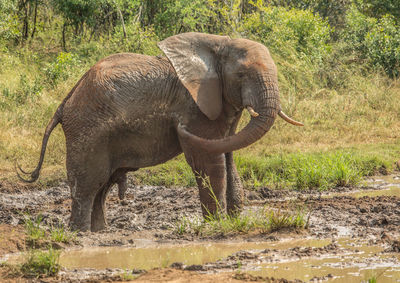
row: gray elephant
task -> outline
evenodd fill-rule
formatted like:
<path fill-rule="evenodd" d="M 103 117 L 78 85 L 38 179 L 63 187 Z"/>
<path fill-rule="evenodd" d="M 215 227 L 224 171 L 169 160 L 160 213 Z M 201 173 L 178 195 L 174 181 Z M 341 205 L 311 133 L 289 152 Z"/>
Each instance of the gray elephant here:
<path fill-rule="evenodd" d="M 288 117 L 281 111 L 278 93 L 277 70 L 266 46 L 253 41 L 199 33 L 184 33 L 164 39 L 158 45 L 167 58 L 127 53 L 112 55 L 100 61 L 85 73 L 59 106 L 47 127 L 43 139 L 40 160 L 35 170 L 30 173 L 30 178 L 24 181 L 31 182 L 37 180 L 43 162 L 47 141 L 55 126 L 61 122 L 66 139 L 66 165 L 72 200 L 70 223 L 73 229 L 98 231 L 105 227 L 105 199 L 112 184 L 117 183 L 122 194 L 126 188 L 126 173 L 165 162 L 183 152 L 196 177 L 203 213 L 216 213 L 217 205 L 203 181 L 207 177 L 219 204 L 230 213 L 240 210 L 243 205 L 243 189 L 233 159 L 232 151 L 248 146 L 262 137 L 272 127 L 277 114 L 294 125 L 303 125 Z M 246 107 L 252 117 L 246 127 L 235 135 L 235 131 L 242 113 Z"/>

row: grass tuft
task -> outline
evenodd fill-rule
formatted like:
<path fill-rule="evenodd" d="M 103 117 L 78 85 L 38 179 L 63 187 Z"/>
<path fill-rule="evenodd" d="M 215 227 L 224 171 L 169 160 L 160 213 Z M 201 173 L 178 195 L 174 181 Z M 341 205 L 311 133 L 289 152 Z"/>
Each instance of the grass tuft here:
<path fill-rule="evenodd" d="M 49 276 L 53 276 L 57 274 L 60 269 L 59 260 L 60 255 L 60 251 L 55 250 L 50 248 L 46 251 L 31 250 L 28 255 L 27 259 L 19 268 L 22 274 L 26 277 L 30 277 Z"/>
<path fill-rule="evenodd" d="M 224 236 L 238 234 L 246 234 L 252 232 L 268 233 L 284 229 L 301 229 L 306 228 L 307 225 L 305 209 L 297 209 L 294 211 L 275 211 L 264 207 L 261 211 L 252 212 L 230 215 L 225 213 L 215 195 L 213 191 L 208 178 L 203 178 L 203 184 L 210 191 L 210 195 L 216 203 L 217 209 L 215 213 L 208 212 L 207 216 L 202 221 L 199 219 L 190 219 L 183 217 L 175 224 L 175 232 L 180 235 L 187 234 L 193 234 L 203 236 L 215 236 L 219 235 Z"/>
<path fill-rule="evenodd" d="M 76 232 L 70 231 L 62 225 L 55 227 L 52 226 L 47 228 L 42 225 L 42 216 L 40 215 L 35 218 L 30 217 L 29 215 L 25 215 L 25 230 L 27 237 L 27 242 L 30 247 L 38 247 L 49 244 L 51 245 L 55 243 L 69 243 L 76 240 Z"/>

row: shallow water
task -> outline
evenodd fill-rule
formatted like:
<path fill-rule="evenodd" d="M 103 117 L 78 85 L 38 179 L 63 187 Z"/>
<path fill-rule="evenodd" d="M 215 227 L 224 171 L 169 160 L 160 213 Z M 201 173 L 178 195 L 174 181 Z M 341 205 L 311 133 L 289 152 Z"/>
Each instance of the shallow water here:
<path fill-rule="evenodd" d="M 356 197 L 360 197 L 367 196 L 371 197 L 382 196 L 393 196 L 400 197 L 400 176 L 389 175 L 387 176 L 382 176 L 365 180 L 364 184 L 378 189 L 379 190 L 361 191 L 349 194 Z"/>
<path fill-rule="evenodd" d="M 378 282 L 400 282 L 400 255 L 380 253 L 384 248 L 377 246 L 358 246 L 353 239 L 340 239 L 337 243 L 339 247 L 338 252 L 306 257 L 293 256 L 289 257 L 277 256 L 272 262 L 264 263 L 262 256 L 252 262 L 243 265 L 240 270 L 248 272 L 252 274 L 292 280 L 297 279 L 308 281 L 314 277 L 325 277 L 330 282 L 360 282 L 375 276 L 379 276 Z M 148 248 L 120 248 L 116 247 L 94 248 L 66 251 L 61 255 L 60 264 L 67 268 L 90 268 L 103 269 L 107 268 L 140 269 L 149 269 L 157 267 L 166 267 L 175 262 L 181 262 L 186 265 L 199 264 L 216 261 L 241 250 L 250 250 L 256 253 L 265 249 L 286 250 L 296 247 L 323 247 L 332 241 L 325 239 L 299 239 L 274 242 L 266 242 L 256 243 L 252 242 L 240 243 L 209 243 L 189 245 L 164 245 Z"/>
<path fill-rule="evenodd" d="M 60 258 L 60 264 L 65 267 L 70 268 L 78 268 L 87 267 L 99 269 L 110 268 L 126 268 L 149 269 L 157 267 L 166 267 L 175 262 L 180 262 L 186 265 L 199 264 L 216 261 L 224 258 L 236 252 L 243 250 L 261 250 L 269 248 L 272 249 L 288 249 L 296 246 L 309 247 L 321 247 L 329 243 L 329 240 L 301 239 L 296 240 L 273 242 L 262 242 L 260 243 L 254 242 L 207 243 L 187 245 L 162 245 L 143 248 L 127 248 L 115 247 L 93 248 L 87 248 L 76 250 L 71 250 L 63 253 Z"/>
<path fill-rule="evenodd" d="M 351 240 L 347 239 L 340 239 L 338 242 L 339 246 L 351 250 L 345 254 L 333 255 L 324 255 L 320 257 L 311 257 L 277 263 L 262 264 L 254 266 L 254 270 L 248 272 L 254 275 L 268 276 L 278 278 L 284 278 L 290 280 L 299 279 L 304 281 L 308 281 L 315 277 L 325 277 L 330 282 L 347 282 L 352 283 L 366 281 L 375 276 L 379 282 L 387 283 L 392 282 L 400 282 L 400 254 L 381 254 L 383 248 L 378 246 L 357 246 L 353 245 Z"/>

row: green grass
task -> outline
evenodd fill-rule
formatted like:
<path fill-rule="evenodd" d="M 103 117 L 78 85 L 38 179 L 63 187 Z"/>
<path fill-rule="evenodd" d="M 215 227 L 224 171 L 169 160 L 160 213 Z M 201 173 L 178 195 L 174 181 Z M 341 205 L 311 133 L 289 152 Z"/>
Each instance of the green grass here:
<path fill-rule="evenodd" d="M 19 266 L 21 273 L 26 277 L 30 277 L 49 276 L 53 276 L 57 274 L 60 269 L 59 260 L 60 255 L 60 251 L 55 250 L 50 248 L 46 251 L 31 250 L 28 254 L 27 258 L 25 262 Z"/>
<path fill-rule="evenodd" d="M 28 246 L 35 248 L 45 245 L 50 245 L 50 246 L 54 243 L 65 243 L 67 244 L 73 242 L 76 238 L 76 232 L 67 230 L 63 225 L 56 227 L 45 227 L 42 223 L 42 216 L 40 215 L 33 219 L 30 215 L 25 215 L 25 230 L 27 237 L 27 242 Z"/>
<path fill-rule="evenodd" d="M 212 188 L 210 183 L 209 178 L 202 178 L 203 186 L 208 189 L 210 195 L 216 204 L 216 211 L 212 214 L 206 207 L 207 214 L 203 220 L 197 219 L 189 219 L 184 217 L 176 223 L 175 232 L 180 235 L 187 234 L 193 234 L 201 236 L 213 236 L 220 235 L 224 236 L 238 234 L 247 234 L 252 232 L 267 233 L 284 229 L 302 229 L 307 227 L 308 223 L 305 218 L 305 209 L 298 208 L 295 210 L 283 210 L 276 211 L 265 207 L 260 211 L 252 211 L 230 215 L 225 213 Z"/>
<path fill-rule="evenodd" d="M 378 174 L 385 174 L 392 170 L 394 162 L 400 155 L 400 145 L 376 145 L 317 152 L 301 152 L 274 154 L 252 155 L 241 152 L 234 158 L 242 181 L 247 188 L 269 187 L 274 189 L 287 188 L 299 190 L 309 189 L 326 190 L 333 187 L 344 186 L 356 186 L 363 177 Z M 134 174 L 138 182 L 142 184 L 173 186 L 195 186 L 196 184 L 193 173 L 182 155 L 167 163 L 152 168 L 140 170 Z"/>
<path fill-rule="evenodd" d="M 72 232 L 67 229 L 62 225 L 63 226 L 57 227 L 51 227 L 49 234 L 50 234 L 50 238 L 52 242 L 63 243 L 68 243 L 73 242 L 76 238 L 76 232 L 74 231 Z"/>
<path fill-rule="evenodd" d="M 7 272 L 7 277 L 14 278 L 20 277 L 31 278 L 42 278 L 48 276 L 55 276 L 59 271 L 61 267 L 59 263 L 60 251 L 55 250 L 50 247 L 46 250 L 42 250 L 32 249 L 28 251 L 24 258 L 23 262 L 18 264 L 0 263 L 0 266 L 6 268 Z"/>
<path fill-rule="evenodd" d="M 264 208 L 262 211 L 242 213 L 238 215 L 216 214 L 209 214 L 204 220 L 198 219 L 190 219 L 183 217 L 175 224 L 174 231 L 179 235 L 191 234 L 204 237 L 221 236 L 228 236 L 241 234 L 258 233 L 268 233 L 285 229 L 305 229 L 307 224 L 306 215 L 305 210 L 280 210 L 278 211 Z"/>

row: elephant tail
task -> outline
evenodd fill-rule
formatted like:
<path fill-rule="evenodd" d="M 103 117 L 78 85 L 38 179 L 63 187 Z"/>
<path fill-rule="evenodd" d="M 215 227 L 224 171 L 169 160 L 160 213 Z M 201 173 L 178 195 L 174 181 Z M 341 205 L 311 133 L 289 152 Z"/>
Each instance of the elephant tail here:
<path fill-rule="evenodd" d="M 49 138 L 54 128 L 61 122 L 62 114 L 64 103 L 62 103 L 57 109 L 55 113 L 46 128 L 43 138 L 42 142 L 40 158 L 37 167 L 31 172 L 27 172 L 22 169 L 21 168 L 18 164 L 16 160 L 15 164 L 15 170 L 18 177 L 18 178 L 24 182 L 31 183 L 35 182 L 38 179 L 43 162 L 48 141 Z M 20 174 L 20 172 L 27 175 L 30 175 L 30 178 L 28 179 L 23 178 Z"/>
<path fill-rule="evenodd" d="M 76 89 L 81 83 L 88 75 L 89 71 L 87 71 L 72 89 L 64 99 L 57 109 L 49 123 L 46 128 L 43 138 L 42 142 L 40 158 L 37 167 L 31 172 L 25 172 L 15 161 L 15 169 L 16 173 L 20 180 L 24 182 L 31 183 L 35 182 L 38 179 L 43 162 L 47 144 L 50 136 L 53 130 L 58 124 L 62 122 L 63 110 L 65 104 L 71 96 L 72 96 Z M 30 175 L 30 179 L 24 179 L 20 174 L 20 172 L 27 175 Z"/>

